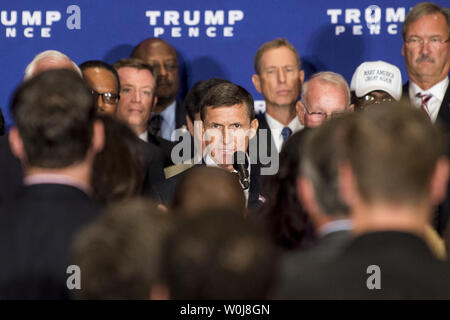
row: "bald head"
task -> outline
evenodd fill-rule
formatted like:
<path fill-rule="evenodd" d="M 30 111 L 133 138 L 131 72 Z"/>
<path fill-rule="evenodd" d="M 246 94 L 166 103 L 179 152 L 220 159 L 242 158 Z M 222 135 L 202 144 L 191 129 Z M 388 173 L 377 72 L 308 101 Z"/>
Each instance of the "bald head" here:
<path fill-rule="evenodd" d="M 67 69 L 72 70 L 82 76 L 81 70 L 79 68 L 68 56 L 58 51 L 54 50 L 46 50 L 36 55 L 26 68 L 24 80 L 26 80 L 46 70 L 55 69 Z"/>
<path fill-rule="evenodd" d="M 131 57 L 140 59 L 150 65 L 158 75 L 158 84 L 156 92 L 158 98 L 157 113 L 163 110 L 170 104 L 175 101 L 179 85 L 178 63 L 175 49 L 170 44 L 163 40 L 158 38 L 150 38 L 144 40 L 136 46 L 131 55 Z"/>

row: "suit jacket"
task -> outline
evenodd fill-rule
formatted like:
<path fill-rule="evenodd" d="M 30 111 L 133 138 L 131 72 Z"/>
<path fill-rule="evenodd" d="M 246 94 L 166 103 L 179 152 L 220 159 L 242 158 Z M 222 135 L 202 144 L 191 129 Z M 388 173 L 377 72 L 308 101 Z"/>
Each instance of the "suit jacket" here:
<path fill-rule="evenodd" d="M 171 153 L 173 148 L 176 144 L 176 142 L 174 142 L 170 141 L 158 136 L 156 136 L 149 131 L 148 132 L 148 143 L 158 147 L 161 150 L 163 158 L 163 168 L 174 164 L 171 158 Z"/>
<path fill-rule="evenodd" d="M 187 115 L 186 110 L 183 105 L 178 99 L 176 103 L 175 122 L 175 128 L 178 129 L 184 126 L 187 127 L 186 116 Z"/>
<path fill-rule="evenodd" d="M 282 261 L 281 278 L 279 291 L 282 296 L 288 298 L 296 295 L 297 283 L 296 279 L 303 277 L 305 270 L 314 269 L 323 264 L 331 261 L 341 254 L 345 247 L 351 239 L 350 231 L 344 230 L 332 232 L 319 239 L 315 245 L 309 249 L 304 251 L 300 251 L 288 252 L 283 256 Z"/>
<path fill-rule="evenodd" d="M 257 132 L 258 144 L 258 150 L 260 150 L 264 152 L 267 147 L 267 157 L 271 157 L 272 153 L 274 152 L 278 153 L 276 146 L 271 133 L 271 130 L 268 123 L 266 118 L 265 113 L 259 113 L 256 115 L 257 121 L 258 119 L 259 124 Z M 266 164 L 262 164 L 262 166 L 269 166 Z M 262 132 L 266 132 L 266 135 L 262 134 Z M 264 143 L 263 145 L 261 144 Z"/>
<path fill-rule="evenodd" d="M 445 229 L 448 224 L 450 217 L 450 180 L 447 189 L 447 195 L 445 200 L 437 207 L 433 222 L 433 225 L 439 234 L 441 235 L 444 233 Z M 447 156 L 450 156 L 450 84 L 446 91 L 438 113 L 437 119 L 442 125 L 447 138 Z M 409 80 L 403 87 L 403 97 L 409 98 Z"/>
<path fill-rule="evenodd" d="M 282 298 L 295 299 L 450 299 L 450 270 L 448 262 L 439 261 L 432 254 L 423 239 L 411 234 L 393 231 L 367 233 L 352 240 L 340 256 L 327 262 L 307 269 L 295 279 L 295 290 Z M 375 278 L 379 279 L 380 289 L 369 289 L 368 285 L 376 283 Z M 368 266 L 378 266 L 378 273 Z"/>
<path fill-rule="evenodd" d="M 68 266 L 72 264 L 70 260 L 70 250 L 73 236 L 82 227 L 86 225 L 98 216 L 98 209 L 84 192 L 75 187 L 58 184 L 38 184 L 22 187 L 17 196 L 0 209 L 0 259 L 1 263 L 0 272 L 0 299 L 65 299 L 69 297 L 66 282 L 69 275 L 66 272 Z"/>
<path fill-rule="evenodd" d="M 20 188 L 23 185 L 22 180 L 22 170 L 20 162 L 12 153 L 10 147 L 8 140 L 8 136 L 6 135 L 4 136 L 0 136 L 0 205 L 11 199 L 14 195 Z"/>

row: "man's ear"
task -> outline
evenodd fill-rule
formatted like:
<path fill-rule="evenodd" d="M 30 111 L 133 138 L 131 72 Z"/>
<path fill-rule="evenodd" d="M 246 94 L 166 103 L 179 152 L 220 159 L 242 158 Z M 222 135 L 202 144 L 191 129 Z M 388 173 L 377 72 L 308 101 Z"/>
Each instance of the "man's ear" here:
<path fill-rule="evenodd" d="M 402 45 L 401 52 L 402 56 L 405 56 L 405 46 L 404 41 Z"/>
<path fill-rule="evenodd" d="M 192 121 L 188 115 L 186 115 L 186 121 L 188 129 L 189 133 L 190 131 L 191 136 L 194 136 L 194 125 Z"/>
<path fill-rule="evenodd" d="M 358 191 L 356 178 L 351 168 L 349 163 L 339 164 L 338 171 L 338 181 L 339 195 L 343 202 L 347 204 L 351 208 L 353 207 L 355 202 L 359 199 L 359 195 Z"/>
<path fill-rule="evenodd" d="M 154 94 L 152 105 L 150 109 L 151 112 L 153 112 L 155 107 L 156 107 L 158 101 L 158 97 L 155 95 Z"/>
<path fill-rule="evenodd" d="M 314 189 L 311 183 L 307 178 L 301 176 L 297 178 L 297 196 L 299 200 L 307 212 L 310 216 L 314 216 L 321 211 L 317 203 L 315 194 Z"/>
<path fill-rule="evenodd" d="M 260 76 L 256 74 L 253 74 L 252 79 L 252 81 L 256 89 L 259 93 L 262 93 L 260 80 Z"/>
<path fill-rule="evenodd" d="M 9 142 L 11 150 L 15 157 L 16 157 L 23 163 L 26 159 L 26 154 L 22 139 L 18 130 L 17 127 L 12 127 L 9 132 L 8 137 Z"/>
<path fill-rule="evenodd" d="M 256 118 L 252 120 L 250 124 L 250 133 L 249 138 L 252 139 L 256 134 L 257 130 L 259 126 L 259 122 Z"/>
<path fill-rule="evenodd" d="M 297 116 L 301 124 L 304 126 L 305 124 L 304 114 L 305 112 L 303 104 L 301 101 L 297 101 L 296 106 Z"/>
<path fill-rule="evenodd" d="M 432 205 L 436 205 L 444 200 L 447 194 L 448 181 L 449 175 L 449 162 L 447 157 L 441 157 L 437 162 L 432 176 L 430 180 L 430 197 Z"/>
<path fill-rule="evenodd" d="M 300 70 L 299 73 L 299 78 L 301 85 L 303 85 L 305 76 L 304 70 Z"/>
<path fill-rule="evenodd" d="M 95 154 L 99 153 L 103 148 L 105 143 L 105 138 L 104 125 L 102 121 L 97 119 L 94 123 L 93 128 L 93 132 L 91 146 L 94 153 Z"/>

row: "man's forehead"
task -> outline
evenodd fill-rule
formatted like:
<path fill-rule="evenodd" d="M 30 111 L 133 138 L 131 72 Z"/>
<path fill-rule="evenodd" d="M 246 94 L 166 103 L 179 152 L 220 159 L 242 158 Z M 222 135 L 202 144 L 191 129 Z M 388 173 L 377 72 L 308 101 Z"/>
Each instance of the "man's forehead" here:
<path fill-rule="evenodd" d="M 229 106 L 219 106 L 215 107 L 207 106 L 205 110 L 205 118 L 212 118 L 217 119 L 217 123 L 221 121 L 226 117 L 227 121 L 231 119 L 235 122 L 244 122 L 249 120 L 246 107 L 244 104 L 236 104 Z"/>
<path fill-rule="evenodd" d="M 261 61 L 263 65 L 273 64 L 277 64 L 281 63 L 286 65 L 293 64 L 291 63 L 296 64 L 296 58 L 294 52 L 287 47 L 285 46 L 275 48 L 271 48 L 265 51 L 261 57 Z M 286 60 L 286 56 L 290 56 L 288 60 Z"/>

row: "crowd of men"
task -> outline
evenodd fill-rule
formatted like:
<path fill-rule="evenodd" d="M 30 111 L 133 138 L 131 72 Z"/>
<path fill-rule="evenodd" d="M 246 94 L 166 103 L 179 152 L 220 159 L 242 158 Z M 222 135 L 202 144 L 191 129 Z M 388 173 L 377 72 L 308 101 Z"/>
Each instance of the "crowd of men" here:
<path fill-rule="evenodd" d="M 10 106 L 15 125 L 0 137 L 0 273 L 0 299 L 402 299 L 450 299 L 450 266 L 447 253 L 450 248 L 449 142 L 450 122 L 450 10 L 427 1 L 412 7 L 402 26 L 402 50 L 409 79 L 404 84 L 398 67 L 384 61 L 365 61 L 355 70 L 350 85 L 340 74 L 323 70 L 306 79 L 298 51 L 288 40 L 279 38 L 264 43 L 255 54 L 252 82 L 265 99 L 265 113 L 255 114 L 253 98 L 246 89 L 226 79 L 212 78 L 197 82 L 182 101 L 178 100 L 179 76 L 176 49 L 160 38 L 144 39 L 130 54 L 111 65 L 94 59 L 78 65 L 62 53 L 51 49 L 40 53 L 26 66 L 24 81 L 16 90 Z"/>

